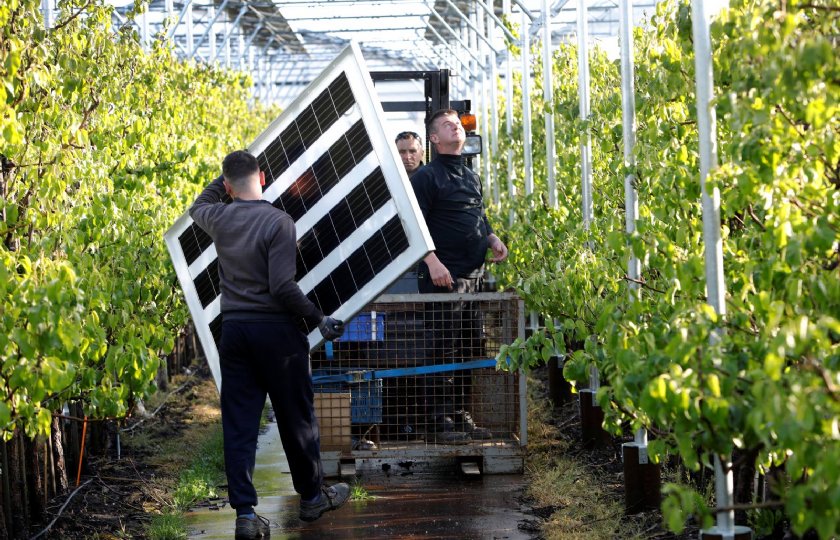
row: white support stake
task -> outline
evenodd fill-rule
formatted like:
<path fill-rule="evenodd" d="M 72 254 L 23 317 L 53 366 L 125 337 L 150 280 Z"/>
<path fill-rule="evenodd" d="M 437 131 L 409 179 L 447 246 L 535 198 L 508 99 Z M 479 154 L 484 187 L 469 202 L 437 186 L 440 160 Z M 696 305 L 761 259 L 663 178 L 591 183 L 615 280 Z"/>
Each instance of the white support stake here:
<path fill-rule="evenodd" d="M 692 27 L 695 57 L 697 109 L 700 161 L 700 173 L 707 300 L 719 316 L 725 315 L 725 285 L 723 271 L 722 243 L 720 229 L 720 194 L 717 188 L 707 189 L 708 175 L 718 166 L 716 143 L 716 115 L 712 104 L 714 85 L 710 30 L 711 14 L 709 3 L 701 0 L 692 0 Z M 716 454 L 714 458 L 716 503 L 717 508 L 731 508 L 716 512 L 716 526 L 709 530 L 701 531 L 701 538 L 707 536 L 721 536 L 725 539 L 733 539 L 738 535 L 753 535 L 749 528 L 736 526 L 733 507 L 734 497 L 734 486 L 732 466 L 728 459 Z M 720 339 L 720 333 L 713 333 L 710 340 L 713 344 Z"/>
<path fill-rule="evenodd" d="M 636 136 L 633 45 L 633 9 L 631 0 L 621 0 L 620 27 L 621 65 L 624 157 L 624 165 L 633 171 L 635 165 L 634 151 Z M 634 233 L 636 229 L 636 221 L 638 217 L 638 195 L 635 186 L 635 175 L 631 172 L 626 175 L 624 180 L 625 196 L 625 229 L 628 234 Z M 631 301 L 635 300 L 639 286 L 637 281 L 640 275 L 640 261 L 631 251 L 628 266 L 628 276 L 631 280 L 629 284 Z"/>
<path fill-rule="evenodd" d="M 580 118 L 585 121 L 589 121 L 590 113 L 590 78 L 588 56 L 588 33 L 586 0 L 578 0 L 577 26 L 578 36 L 579 97 Z M 588 127 L 581 140 L 582 211 L 584 228 L 588 231 L 593 213 L 591 166 L 591 134 Z"/>
<path fill-rule="evenodd" d="M 557 194 L 555 174 L 555 139 L 553 111 L 554 107 L 553 92 L 553 68 L 551 34 L 551 18 L 549 0 L 542 0 L 542 10 L 544 19 L 543 26 L 543 76 L 545 111 L 544 113 L 545 129 L 546 163 L 546 172 L 549 206 L 556 209 L 557 203 Z"/>
<path fill-rule="evenodd" d="M 532 145 L 530 99 L 530 47 L 528 27 L 529 23 L 529 17 L 523 9 L 521 17 L 522 31 L 522 43 L 521 47 L 522 65 L 522 105 L 523 127 L 524 161 L 524 187 L 526 196 L 532 194 L 534 189 L 532 155 Z"/>

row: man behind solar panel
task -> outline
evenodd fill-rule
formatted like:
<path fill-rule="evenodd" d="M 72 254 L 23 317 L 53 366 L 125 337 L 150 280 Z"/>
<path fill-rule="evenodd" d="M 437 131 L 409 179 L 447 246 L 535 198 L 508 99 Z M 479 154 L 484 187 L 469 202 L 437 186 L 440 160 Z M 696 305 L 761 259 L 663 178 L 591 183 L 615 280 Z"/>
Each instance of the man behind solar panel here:
<path fill-rule="evenodd" d="M 222 327 L 219 350 L 222 379 L 221 400 L 225 466 L 230 504 L 236 510 L 235 535 L 238 540 L 269 537 L 269 520 L 255 513 L 257 494 L 252 481 L 260 420 L 267 395 L 271 400 L 284 449 L 289 463 L 294 487 L 301 497 L 299 518 L 313 522 L 324 513 L 342 506 L 349 496 L 348 484 L 323 485 L 323 471 L 320 456 L 319 428 L 314 409 L 313 384 L 309 368 L 309 345 L 300 323 L 317 326 L 326 340 L 333 340 L 343 333 L 343 323 L 323 314 L 303 293 L 294 279 L 296 267 L 296 233 L 293 218 L 261 198 L 265 177 L 253 155 L 245 151 L 235 151 L 224 158 L 221 175 L 204 189 L 189 210 L 190 217 L 213 239 L 218 255 L 221 296 Z"/>
<path fill-rule="evenodd" d="M 435 251 L 430 252 L 418 265 L 418 288 L 420 293 L 474 293 L 479 291 L 489 250 L 491 263 L 504 261 L 508 254 L 508 249 L 499 237 L 494 234 L 484 209 L 481 181 L 462 155 L 466 134 L 457 112 L 449 108 L 432 113 L 428 123 L 429 140 L 434 146 L 437 156 L 411 176 L 411 182 L 421 211 L 435 245 Z M 457 364 L 482 357 L 481 336 L 481 315 L 474 301 L 428 302 L 424 311 L 427 334 L 428 359 L 435 364 Z M 431 377 L 424 383 L 428 425 L 439 440 L 448 441 L 491 438 L 492 434 L 487 430 L 475 425 L 468 410 L 471 388 L 469 371 L 457 371 L 443 379 Z"/>
<path fill-rule="evenodd" d="M 424 165 L 423 161 L 425 153 L 421 137 L 418 133 L 411 131 L 402 131 L 396 137 L 395 141 L 402 163 L 410 179 L 416 171 Z"/>

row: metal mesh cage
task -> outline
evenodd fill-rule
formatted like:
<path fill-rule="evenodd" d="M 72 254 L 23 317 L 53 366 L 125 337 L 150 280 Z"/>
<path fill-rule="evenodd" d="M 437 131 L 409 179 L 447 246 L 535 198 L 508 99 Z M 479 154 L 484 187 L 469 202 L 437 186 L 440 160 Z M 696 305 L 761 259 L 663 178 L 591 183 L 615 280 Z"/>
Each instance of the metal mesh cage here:
<path fill-rule="evenodd" d="M 381 296 L 348 322 L 343 337 L 316 350 L 311 355 L 317 402 L 324 404 L 343 402 L 319 397 L 334 394 L 350 396 L 350 406 L 338 411 L 323 407 L 318 411 L 319 417 L 330 418 L 330 425 L 344 425 L 336 417 L 347 416 L 351 434 L 341 447 L 356 452 L 400 451 L 410 449 L 442 450 L 446 448 L 517 446 L 524 445 L 523 398 L 518 374 L 495 370 L 495 358 L 502 344 L 508 344 L 525 333 L 522 301 L 513 293 L 474 293 L 470 294 L 389 294 Z M 335 443 L 333 431 L 325 432 L 322 421 L 322 437 Z M 347 438 L 345 431 L 337 436 Z"/>

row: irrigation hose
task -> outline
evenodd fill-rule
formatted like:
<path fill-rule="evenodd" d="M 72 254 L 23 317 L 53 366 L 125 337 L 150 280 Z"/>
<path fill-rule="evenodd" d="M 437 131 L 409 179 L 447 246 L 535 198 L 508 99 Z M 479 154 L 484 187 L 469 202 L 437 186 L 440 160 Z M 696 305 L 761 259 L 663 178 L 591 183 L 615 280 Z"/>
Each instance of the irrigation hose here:
<path fill-rule="evenodd" d="M 79 486 L 83 458 L 85 449 L 86 431 L 88 421 L 88 417 L 84 416 L 80 454 L 78 464 L 76 482 L 76 486 Z"/>

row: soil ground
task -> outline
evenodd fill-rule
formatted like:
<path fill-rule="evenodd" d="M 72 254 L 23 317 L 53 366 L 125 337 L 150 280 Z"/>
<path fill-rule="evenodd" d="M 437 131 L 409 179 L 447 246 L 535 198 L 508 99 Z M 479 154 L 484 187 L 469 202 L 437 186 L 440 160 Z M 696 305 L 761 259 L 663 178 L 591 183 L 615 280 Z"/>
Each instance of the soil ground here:
<path fill-rule="evenodd" d="M 205 364 L 186 374 L 173 377 L 166 391 L 161 391 L 144 405 L 150 417 L 135 417 L 126 421 L 117 444 L 116 429 L 110 436 L 110 447 L 106 455 L 90 457 L 80 483 L 83 487 L 74 495 L 50 530 L 39 538 L 70 540 L 146 538 L 145 529 L 152 516 L 167 509 L 171 503 L 169 497 L 181 474 L 195 457 L 194 452 L 220 423 L 217 389 Z M 65 495 L 53 501 L 43 522 L 31 528 L 36 535 L 52 520 L 67 499 Z"/>
<path fill-rule="evenodd" d="M 193 373 L 172 378 L 168 390 L 145 405 L 154 416 L 144 419 L 131 419 L 126 423 L 130 430 L 120 432 L 119 460 L 115 443 L 107 455 L 89 459 L 88 472 L 82 476 L 83 487 L 74 495 L 50 530 L 39 538 L 84 539 L 146 539 L 146 526 L 153 515 L 166 510 L 171 503 L 169 498 L 180 475 L 195 457 L 194 451 L 219 425 L 218 393 L 206 367 L 202 365 Z M 530 423 L 529 457 L 526 464 L 527 484 L 532 486 L 519 497 L 519 511 L 528 516 L 515 525 L 518 531 L 535 539 L 594 538 L 629 538 L 678 539 L 696 537 L 696 529 L 677 536 L 662 530 L 659 511 L 628 516 L 623 513 L 623 488 L 620 440 L 601 450 L 584 450 L 581 444 L 577 405 L 569 404 L 561 408 L 546 407 L 542 419 Z M 532 372 L 533 384 L 532 399 L 537 403 L 547 403 L 545 373 L 539 369 Z M 36 533 L 53 519 L 67 499 L 64 495 L 49 506 L 50 515 L 32 530 Z M 592 496 L 583 501 L 575 490 L 581 482 Z"/>

